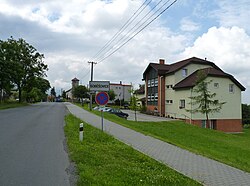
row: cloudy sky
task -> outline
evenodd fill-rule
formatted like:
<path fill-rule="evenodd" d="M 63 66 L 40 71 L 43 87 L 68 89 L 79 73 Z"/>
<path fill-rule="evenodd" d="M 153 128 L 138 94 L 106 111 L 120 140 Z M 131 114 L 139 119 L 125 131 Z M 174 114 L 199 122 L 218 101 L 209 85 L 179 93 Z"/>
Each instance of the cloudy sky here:
<path fill-rule="evenodd" d="M 41 53 L 45 55 L 44 61 L 49 67 L 47 78 L 57 91 L 70 89 L 72 78 L 77 77 L 82 85 L 86 85 L 90 79 L 90 66 L 87 61 L 94 61 L 98 63 L 94 66 L 94 80 L 108 80 L 113 83 L 121 82 L 128 84 L 132 83 L 136 86 L 142 83 L 142 74 L 149 62 L 158 62 L 159 58 L 165 59 L 168 64 L 194 56 L 212 61 L 226 72 L 231 74 L 246 87 L 247 91 L 243 92 L 243 103 L 250 103 L 250 26 L 249 22 L 250 12 L 250 0 L 179 0 L 175 3 L 147 27 L 140 32 L 131 40 L 121 47 L 126 41 L 134 35 L 161 11 L 173 2 L 165 0 L 74 0 L 0 0 L 0 40 L 6 40 L 12 35 L 15 39 L 22 38 L 32 45 Z M 118 33 L 111 43 L 106 43 L 117 33 Z M 125 22 L 130 23 L 122 30 L 121 29 Z"/>

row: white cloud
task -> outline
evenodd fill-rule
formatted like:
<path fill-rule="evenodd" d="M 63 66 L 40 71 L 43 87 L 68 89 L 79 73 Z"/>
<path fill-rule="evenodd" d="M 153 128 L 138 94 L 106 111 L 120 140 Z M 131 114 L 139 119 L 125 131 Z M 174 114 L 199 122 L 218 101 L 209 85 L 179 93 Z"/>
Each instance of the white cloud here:
<path fill-rule="evenodd" d="M 184 31 L 191 32 L 196 31 L 200 29 L 200 25 L 197 23 L 196 23 L 193 21 L 187 18 L 183 18 L 181 21 L 180 25 L 181 23 L 181 26 L 180 27 L 182 31 Z"/>
<path fill-rule="evenodd" d="M 246 88 L 250 89 L 249 83 L 250 81 L 249 71 L 250 67 L 250 55 L 249 51 L 250 45 L 250 35 L 248 35 L 244 29 L 237 27 L 228 28 L 222 27 L 219 28 L 213 27 L 208 30 L 208 32 L 204 34 L 195 41 L 193 46 L 186 48 L 184 52 L 182 53 L 181 58 L 185 58 L 195 56 L 202 58 L 206 58 L 211 61 L 212 61 L 226 72 L 230 73 L 238 79 Z M 248 89 L 247 91 L 244 95 L 244 102 L 249 98 L 245 95 L 249 93 Z"/>
<path fill-rule="evenodd" d="M 236 76 L 244 85 L 249 86 L 249 80 L 247 72 L 250 67 L 248 64 L 249 58 L 248 50 L 250 41 L 247 33 L 250 29 L 247 21 L 250 16 L 248 11 L 249 7 L 247 1 L 242 0 L 236 1 L 241 3 L 239 6 L 234 3 L 228 3 L 224 0 L 220 1 L 196 1 L 191 2 L 186 0 L 179 3 L 184 4 L 186 8 L 190 8 L 188 12 L 183 11 L 183 6 L 178 6 L 178 2 L 166 14 L 170 13 L 167 17 L 171 17 L 174 23 L 170 25 L 169 19 L 164 20 L 164 16 L 157 20 L 138 35 L 120 50 L 103 62 L 94 67 L 94 77 L 98 80 L 104 79 L 113 82 L 123 81 L 125 83 L 133 82 L 135 84 L 141 83 L 142 74 L 149 62 L 157 62 L 159 58 L 165 58 L 167 63 L 183 59 L 187 57 L 195 56 L 208 59 L 213 61 L 224 70 Z M 45 63 L 49 65 L 48 78 L 52 86 L 56 86 L 57 89 L 66 89 L 70 88 L 72 78 L 77 77 L 81 83 L 86 84 L 90 78 L 90 67 L 88 63 L 96 53 L 122 26 L 144 1 L 142 0 L 115 0 L 111 1 L 91 0 L 75 0 L 71 1 L 61 0 L 42 0 L 38 1 L 30 0 L 23 1 L 17 0 L 0 0 L 0 25 L 4 25 L 4 29 L 0 30 L 0 39 L 5 40 L 12 35 L 16 39 L 23 38 L 45 55 Z M 217 15 L 212 18 L 215 18 L 223 27 L 218 28 L 214 27 L 198 38 L 197 34 L 203 31 L 206 18 L 212 21 L 211 14 Z M 202 16 L 202 21 L 198 19 L 194 22 L 193 17 L 192 12 L 197 13 L 197 17 Z M 175 30 L 179 30 L 178 25 L 186 35 L 180 34 Z M 216 11 L 209 9 L 210 3 L 216 8 Z M 192 38 L 197 38 L 194 43 Z M 197 6 L 193 6 L 194 2 Z M 217 2 L 219 6 L 215 6 Z"/>
<path fill-rule="evenodd" d="M 225 0 L 219 0 L 221 1 L 217 1 L 219 7 L 216 11 L 212 12 L 214 13 L 214 17 L 218 18 L 220 20 L 218 20 L 221 26 L 228 27 L 237 26 L 243 28 L 247 31 L 250 32 L 250 26 L 249 22 L 250 14 L 249 7 L 250 9 L 250 1 L 248 0 L 236 0 L 238 1 L 230 0 L 231 1 Z"/>

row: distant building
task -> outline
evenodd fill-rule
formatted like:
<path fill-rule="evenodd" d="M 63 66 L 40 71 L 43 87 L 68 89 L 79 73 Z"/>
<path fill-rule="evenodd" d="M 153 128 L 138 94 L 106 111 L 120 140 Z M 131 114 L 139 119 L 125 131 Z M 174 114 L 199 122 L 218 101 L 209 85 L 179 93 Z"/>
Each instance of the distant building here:
<path fill-rule="evenodd" d="M 171 64 L 165 64 L 164 60 L 160 58 L 159 63 L 150 63 L 143 74 L 143 79 L 145 80 L 146 102 L 147 109 L 152 112 L 156 109 L 161 116 L 176 118 L 185 120 L 195 125 L 206 128 L 210 128 L 227 132 L 242 132 L 242 121 L 241 98 L 241 91 L 245 91 L 245 87 L 238 82 L 233 76 L 224 72 L 212 62 L 194 57 Z M 202 70 L 206 76 L 206 81 L 212 81 L 208 88 L 211 93 L 216 93 L 216 97 L 214 99 L 225 103 L 220 111 L 209 115 L 210 123 L 206 123 L 206 119 L 204 114 L 187 112 L 187 110 L 193 110 L 190 97 L 194 96 L 193 90 L 196 85 L 198 71 Z"/>
<path fill-rule="evenodd" d="M 115 99 L 114 100 L 120 99 L 118 100 L 124 100 L 126 102 L 130 102 L 131 96 L 131 88 L 132 86 L 130 85 L 122 84 L 121 80 L 119 84 L 114 83 L 110 83 L 110 90 L 113 90 L 116 95 Z"/>
<path fill-rule="evenodd" d="M 137 106 L 141 106 L 139 107 L 145 106 L 145 85 L 143 84 L 144 85 L 139 85 L 139 89 L 135 91 L 135 96 L 136 96 L 138 101 L 137 102 Z"/>
<path fill-rule="evenodd" d="M 72 88 L 70 88 L 70 89 L 66 91 L 66 98 L 69 99 L 73 99 L 73 97 L 72 90 L 77 87 L 79 86 L 79 79 L 77 79 L 76 77 L 70 81 L 72 81 Z"/>

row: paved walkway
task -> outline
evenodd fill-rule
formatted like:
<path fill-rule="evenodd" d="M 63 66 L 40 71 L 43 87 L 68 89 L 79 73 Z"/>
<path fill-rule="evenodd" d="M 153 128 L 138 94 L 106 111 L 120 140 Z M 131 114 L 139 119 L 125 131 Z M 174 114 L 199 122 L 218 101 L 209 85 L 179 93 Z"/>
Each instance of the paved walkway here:
<path fill-rule="evenodd" d="M 105 131 L 121 141 L 131 146 L 135 149 L 161 162 L 183 174 L 187 176 L 196 180 L 205 185 L 212 186 L 250 186 L 250 174 L 240 170 L 221 163 L 187 151 L 175 146 L 159 140 L 149 136 L 144 135 L 140 133 L 122 126 L 114 123 L 104 119 L 104 129 Z M 65 103 L 69 110 L 72 114 L 88 123 L 97 128 L 101 129 L 101 118 L 82 109 L 76 106 L 69 103 Z"/>

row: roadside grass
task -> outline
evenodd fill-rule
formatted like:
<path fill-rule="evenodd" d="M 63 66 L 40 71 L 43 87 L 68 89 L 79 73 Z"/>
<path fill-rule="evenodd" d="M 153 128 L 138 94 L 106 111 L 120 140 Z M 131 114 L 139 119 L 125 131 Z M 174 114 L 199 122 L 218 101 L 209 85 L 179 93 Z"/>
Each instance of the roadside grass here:
<path fill-rule="evenodd" d="M 197 154 L 199 154 L 224 163 L 248 172 L 250 172 L 250 127 L 243 128 L 243 133 L 237 134 L 229 134 L 214 130 L 201 128 L 193 125 L 187 124 L 182 121 L 175 121 L 153 122 L 138 122 L 126 120 L 118 117 L 114 115 L 108 113 L 104 113 L 104 118 L 124 126 L 145 134 L 159 139 L 188 150 Z M 100 111 L 93 111 L 94 114 L 100 115 Z M 90 110 L 86 106 L 85 109 Z"/>
<path fill-rule="evenodd" d="M 66 124 L 64 128 L 66 136 L 69 151 L 69 155 L 72 161 L 76 163 L 79 177 L 77 185 L 199 185 L 201 184 L 179 173 L 135 150 L 131 147 L 117 140 L 111 136 L 83 122 L 84 124 L 84 138 L 82 142 L 79 141 L 79 125 L 82 121 L 71 114 L 65 117 Z"/>
<path fill-rule="evenodd" d="M 10 102 L 2 102 L 4 103 L 0 103 L 0 110 L 5 109 L 14 108 L 19 107 L 26 106 L 29 104 L 27 103 Z"/>

